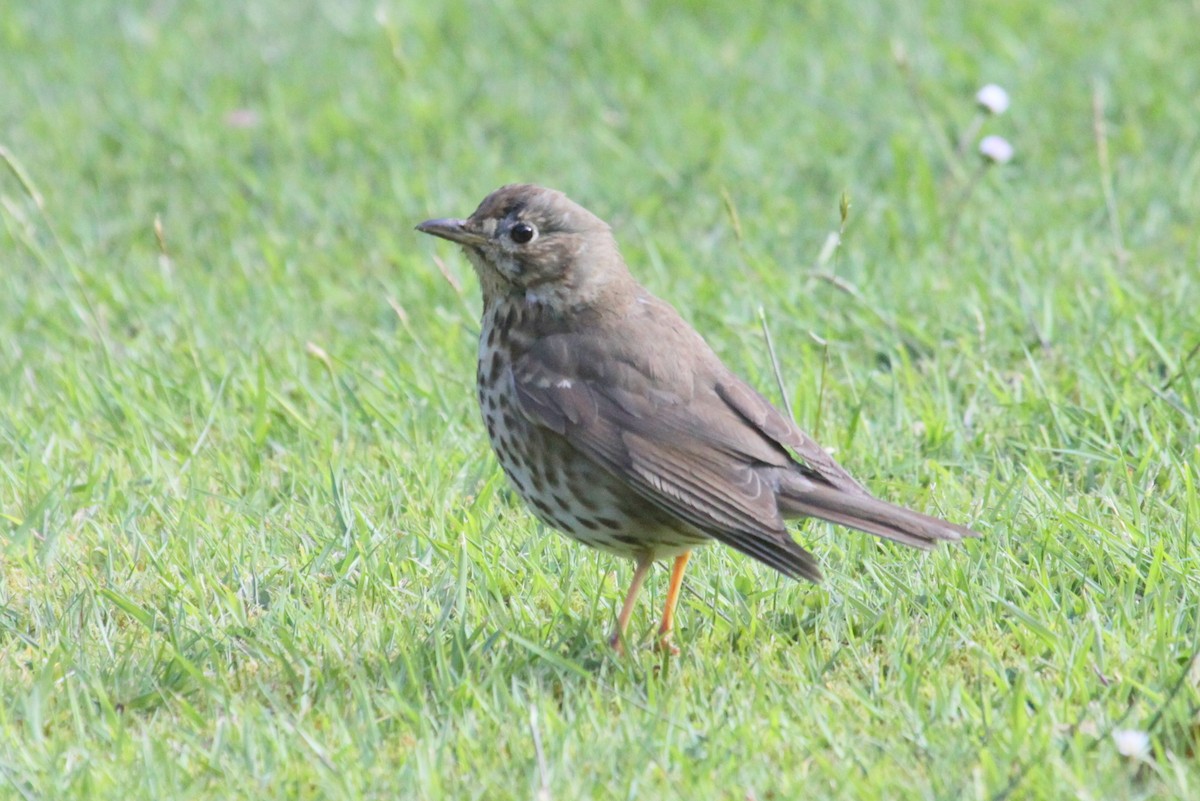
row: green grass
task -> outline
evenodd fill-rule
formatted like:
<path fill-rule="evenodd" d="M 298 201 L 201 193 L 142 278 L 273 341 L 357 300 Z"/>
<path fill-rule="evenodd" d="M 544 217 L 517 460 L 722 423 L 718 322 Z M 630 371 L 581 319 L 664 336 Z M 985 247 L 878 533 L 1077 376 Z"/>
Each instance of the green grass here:
<path fill-rule="evenodd" d="M 1061 3 L 789 4 L 592 2 L 536 9 L 510 3 L 112 3 L 48 0 L 7 5 L 0 23 L 0 798 L 94 799 L 359 798 L 1194 798 L 1200 796 L 1200 613 L 1200 238 L 1200 74 L 1193 66 L 1197 14 L 1189 4 Z M 635 273 L 682 309 L 731 365 L 778 398 L 759 309 L 770 329 L 793 413 L 879 494 L 977 526 L 984 539 L 924 556 L 820 523 L 798 529 L 829 576 L 822 588 L 794 584 L 723 548 L 699 552 L 686 581 L 675 660 L 638 647 L 618 658 L 603 643 L 631 566 L 584 550 L 538 526 L 506 487 L 483 438 L 471 387 L 478 294 L 459 253 L 411 231 L 426 216 L 464 215 L 495 186 L 528 179 L 561 188 L 612 222 Z M 1014 142 L 1018 159 L 980 174 L 952 145 L 972 119 L 974 90 L 994 80 L 1013 94 L 1012 110 L 983 127 Z M 631 628 L 648 643 L 667 581 L 655 571 Z M 1140 761 L 1117 753 L 1113 728 L 1148 731 L 1152 750 Z M 845 192 L 851 204 L 840 247 L 819 261 Z"/>

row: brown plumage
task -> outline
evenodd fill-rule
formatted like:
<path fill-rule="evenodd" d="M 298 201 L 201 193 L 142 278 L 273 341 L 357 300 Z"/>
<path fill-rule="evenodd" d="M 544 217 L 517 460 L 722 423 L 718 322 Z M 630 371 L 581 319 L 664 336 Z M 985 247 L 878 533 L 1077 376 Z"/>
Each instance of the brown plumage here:
<path fill-rule="evenodd" d="M 784 520 L 810 515 L 920 548 L 977 535 L 970 529 L 875 499 L 787 416 L 730 371 L 675 309 L 640 286 L 629 273 L 607 224 L 559 192 L 531 185 L 508 185 L 490 194 L 468 219 L 429 219 L 417 229 L 461 244 L 480 278 L 484 304 L 477 373 L 478 396 L 491 443 L 515 489 L 540 519 L 585 544 L 637 560 L 637 567 L 612 640 L 618 647 L 643 578 L 654 560 L 676 558 L 660 632 L 666 646 L 689 550 L 710 540 L 721 541 L 793 578 L 822 579 L 814 557 L 790 538 Z"/>

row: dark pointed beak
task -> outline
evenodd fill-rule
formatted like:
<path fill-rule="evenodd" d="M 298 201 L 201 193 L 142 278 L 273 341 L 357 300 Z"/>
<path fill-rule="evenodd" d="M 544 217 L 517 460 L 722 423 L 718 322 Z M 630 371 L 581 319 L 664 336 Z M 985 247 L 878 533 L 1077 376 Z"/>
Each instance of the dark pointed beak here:
<path fill-rule="evenodd" d="M 487 237 L 467 229 L 465 220 L 449 218 L 427 220 L 416 226 L 416 230 L 439 237 L 467 246 L 478 246 L 487 241 Z"/>

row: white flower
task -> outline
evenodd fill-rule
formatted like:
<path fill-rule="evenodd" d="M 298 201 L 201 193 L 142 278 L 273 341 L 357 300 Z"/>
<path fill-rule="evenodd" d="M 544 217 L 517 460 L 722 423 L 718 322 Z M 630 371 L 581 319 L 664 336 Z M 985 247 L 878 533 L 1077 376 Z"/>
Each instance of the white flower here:
<path fill-rule="evenodd" d="M 979 90 L 976 96 L 977 105 L 989 113 L 995 115 L 1003 114 L 1008 108 L 1010 103 L 1008 94 L 1001 86 L 994 84 L 987 84 Z"/>
<path fill-rule="evenodd" d="M 1145 760 L 1150 756 L 1150 741 L 1149 736 L 1145 731 L 1129 729 L 1114 729 L 1112 734 L 1118 753 L 1127 758 Z"/>
<path fill-rule="evenodd" d="M 1002 164 L 1009 162 L 1014 157 L 1014 148 L 1007 140 L 1000 136 L 990 135 L 980 140 L 979 151 L 984 158 L 993 163 Z"/>
<path fill-rule="evenodd" d="M 224 121 L 227 126 L 233 128 L 253 128 L 258 126 L 260 122 L 260 115 L 255 110 L 247 108 L 236 108 L 229 111 L 225 116 Z"/>

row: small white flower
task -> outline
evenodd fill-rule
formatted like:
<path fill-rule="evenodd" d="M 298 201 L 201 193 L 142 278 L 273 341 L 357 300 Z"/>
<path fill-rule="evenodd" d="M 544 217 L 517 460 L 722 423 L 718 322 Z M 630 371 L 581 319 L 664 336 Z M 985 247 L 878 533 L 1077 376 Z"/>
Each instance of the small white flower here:
<path fill-rule="evenodd" d="M 981 140 L 979 147 L 980 154 L 989 161 L 998 164 L 1004 164 L 1010 161 L 1014 155 L 1014 148 L 1005 138 L 995 135 L 989 135 Z"/>
<path fill-rule="evenodd" d="M 1148 759 L 1150 752 L 1150 741 L 1149 736 L 1145 731 L 1129 729 L 1114 729 L 1112 734 L 1118 753 L 1127 758 L 1142 760 Z"/>
<path fill-rule="evenodd" d="M 226 126 L 233 128 L 245 129 L 257 127 L 260 123 L 260 115 L 254 109 L 246 108 L 236 108 L 231 110 L 225 115 L 224 120 Z"/>
<path fill-rule="evenodd" d="M 993 115 L 1003 114 L 1008 108 L 1010 103 L 1008 94 L 1001 86 L 994 84 L 987 84 L 979 90 L 976 96 L 977 104 L 984 110 Z"/>

